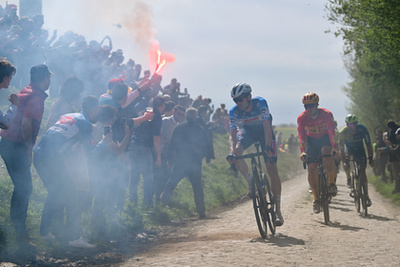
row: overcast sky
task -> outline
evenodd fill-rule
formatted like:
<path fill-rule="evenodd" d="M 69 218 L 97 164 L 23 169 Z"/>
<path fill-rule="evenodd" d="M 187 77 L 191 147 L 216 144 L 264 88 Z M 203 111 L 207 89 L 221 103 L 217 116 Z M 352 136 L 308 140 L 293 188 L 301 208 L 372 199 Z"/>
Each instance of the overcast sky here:
<path fill-rule="evenodd" d="M 45 18 L 45 28 L 51 31 L 58 28 L 59 36 L 68 29 L 84 35 L 88 41 L 93 40 L 101 41 L 104 36 L 108 35 L 112 38 L 114 49 L 120 48 L 124 50 L 125 59 L 132 58 L 146 69 L 150 69 L 146 43 L 148 38 L 155 38 L 163 51 L 175 55 L 175 62 L 167 64 L 162 73 L 164 86 L 175 76 L 181 84 L 181 88 L 187 88 L 193 98 L 200 94 L 213 100 L 215 107 L 224 102 L 229 109 L 233 104 L 230 98 L 230 89 L 236 82 L 247 82 L 253 87 L 253 96 L 263 96 L 267 101 L 274 118 L 274 124 L 295 123 L 298 115 L 304 110 L 300 99 L 307 91 L 314 91 L 320 95 L 320 107 L 325 107 L 332 111 L 339 125 L 343 125 L 348 101 L 341 88 L 350 81 L 342 60 L 342 40 L 324 32 L 335 27 L 325 19 L 324 0 L 282 0 L 276 1 L 254 0 L 161 0 L 145 1 L 123 0 L 71 0 L 65 1 L 43 0 L 43 11 Z"/>

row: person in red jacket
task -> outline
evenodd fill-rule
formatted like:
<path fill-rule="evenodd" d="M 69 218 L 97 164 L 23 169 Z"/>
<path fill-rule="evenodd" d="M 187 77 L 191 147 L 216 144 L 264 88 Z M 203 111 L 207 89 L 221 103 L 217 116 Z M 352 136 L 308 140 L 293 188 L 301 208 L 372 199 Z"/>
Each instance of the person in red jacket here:
<path fill-rule="evenodd" d="M 333 114 L 328 110 L 323 108 L 318 108 L 319 96 L 315 93 L 309 92 L 303 96 L 303 102 L 305 109 L 297 118 L 298 131 L 301 154 L 300 159 L 308 165 L 308 180 L 314 197 L 313 208 L 314 213 L 320 213 L 320 204 L 318 198 L 318 155 L 323 154 L 323 165 L 328 174 L 329 180 L 329 193 L 334 197 L 337 193 L 337 188 L 335 184 L 335 180 L 337 172 L 334 157 L 338 157 L 335 126 Z"/>
<path fill-rule="evenodd" d="M 4 161 L 11 179 L 14 185 L 14 189 L 11 200 L 10 215 L 11 222 L 16 232 L 17 242 L 24 242 L 29 240 L 28 233 L 26 227 L 26 222 L 29 199 L 32 192 L 32 180 L 30 168 L 32 159 L 32 149 L 35 143 L 40 127 L 44 110 L 44 101 L 48 96 L 45 91 L 47 91 L 50 85 L 51 77 L 52 72 L 43 64 L 32 67 L 30 71 L 30 84 L 22 89 L 18 94 L 19 102 L 18 109 L 15 118 L 8 129 L 2 129 L 0 136 L 2 137 L 0 143 L 0 154 Z"/>

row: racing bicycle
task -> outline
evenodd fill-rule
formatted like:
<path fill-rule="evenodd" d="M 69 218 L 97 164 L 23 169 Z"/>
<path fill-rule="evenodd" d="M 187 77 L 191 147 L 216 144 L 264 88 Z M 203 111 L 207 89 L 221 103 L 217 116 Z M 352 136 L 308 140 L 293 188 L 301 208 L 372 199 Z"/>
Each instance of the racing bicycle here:
<path fill-rule="evenodd" d="M 323 166 L 323 162 L 322 158 L 325 157 L 331 157 L 331 155 L 323 155 L 319 154 L 317 158 L 318 160 L 318 198 L 320 202 L 320 204 L 324 214 L 324 221 L 327 226 L 330 222 L 329 207 L 329 205 L 331 201 L 331 196 L 329 193 L 329 184 L 327 172 L 324 170 Z M 303 163 L 303 166 L 305 170 L 306 168 L 306 163 Z"/>
<path fill-rule="evenodd" d="M 255 214 L 257 225 L 260 233 L 263 238 L 267 238 L 267 229 L 268 227 L 274 236 L 276 228 L 275 221 L 276 219 L 275 206 L 269 180 L 266 174 L 262 170 L 260 157 L 261 155 L 266 156 L 264 152 L 260 151 L 260 143 L 257 142 L 254 144 L 256 149 L 256 153 L 250 153 L 245 155 L 237 156 L 232 155 L 228 156 L 233 160 L 240 159 L 251 159 L 252 172 L 251 191 L 253 203 L 253 207 Z"/>
<path fill-rule="evenodd" d="M 357 212 L 361 213 L 363 216 L 367 216 L 368 212 L 367 209 L 367 186 L 365 178 L 363 175 L 360 175 L 360 167 L 357 161 L 353 159 L 349 160 L 350 161 L 348 162 L 352 164 L 351 183 L 351 191 L 350 196 L 353 197 L 355 205 Z"/>

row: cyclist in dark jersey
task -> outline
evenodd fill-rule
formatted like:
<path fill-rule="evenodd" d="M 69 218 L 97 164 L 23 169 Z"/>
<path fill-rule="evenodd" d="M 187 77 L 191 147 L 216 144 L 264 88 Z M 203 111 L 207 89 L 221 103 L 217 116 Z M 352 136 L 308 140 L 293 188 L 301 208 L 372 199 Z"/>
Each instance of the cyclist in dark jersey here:
<path fill-rule="evenodd" d="M 367 206 L 371 206 L 371 201 L 368 194 L 368 187 L 366 171 L 367 159 L 364 146 L 364 141 L 367 148 L 368 158 L 370 166 L 373 167 L 374 165 L 373 155 L 373 151 L 370 137 L 368 129 L 363 125 L 358 123 L 358 118 L 353 114 L 347 115 L 345 120 L 346 126 L 341 129 L 338 136 L 340 152 L 341 158 L 343 162 L 343 166 L 346 172 L 347 178 L 349 181 L 350 177 L 350 168 L 348 164 L 348 159 L 349 157 L 345 154 L 352 155 L 354 160 L 359 164 L 360 168 L 360 173 L 365 179 L 367 187 L 367 193 L 366 191 L 367 198 L 366 202 Z"/>
<path fill-rule="evenodd" d="M 231 96 L 236 104 L 229 112 L 230 124 L 230 132 L 229 143 L 230 153 L 239 156 L 243 154 L 244 150 L 257 141 L 261 143 L 262 149 L 265 153 L 264 159 L 267 171 L 271 179 L 272 192 L 274 195 L 274 201 L 276 205 L 276 226 L 283 225 L 284 220 L 280 210 L 281 188 L 281 183 L 276 165 L 277 159 L 277 155 L 275 139 L 272 128 L 272 117 L 269 111 L 268 105 L 265 99 L 258 97 L 252 98 L 251 93 L 251 87 L 245 83 L 238 83 L 231 89 Z M 242 159 L 234 161 L 236 167 L 244 177 L 248 183 L 250 193 L 251 177 L 248 167 L 244 160 Z"/>

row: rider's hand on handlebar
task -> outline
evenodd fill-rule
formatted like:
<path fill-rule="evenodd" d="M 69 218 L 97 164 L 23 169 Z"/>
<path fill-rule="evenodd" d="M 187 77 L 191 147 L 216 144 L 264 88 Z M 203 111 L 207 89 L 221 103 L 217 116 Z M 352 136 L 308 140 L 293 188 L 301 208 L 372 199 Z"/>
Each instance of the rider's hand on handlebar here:
<path fill-rule="evenodd" d="M 369 162 L 369 165 L 372 167 L 374 167 L 375 163 L 374 165 L 374 161 L 372 157 L 372 156 L 368 158 Z"/>
<path fill-rule="evenodd" d="M 233 159 L 235 155 L 233 154 L 229 154 L 226 158 L 226 159 L 230 165 L 232 165 L 234 161 L 234 159 Z"/>
<path fill-rule="evenodd" d="M 273 156 L 274 150 L 271 146 L 267 146 L 264 148 L 264 152 L 267 156 L 271 157 L 269 156 Z"/>
<path fill-rule="evenodd" d="M 344 170 L 348 170 L 349 166 L 349 163 L 347 162 L 343 162 L 343 166 Z"/>
<path fill-rule="evenodd" d="M 305 163 L 306 162 L 308 158 L 308 154 L 304 152 L 300 155 L 300 159 L 303 160 L 301 161 Z"/>

